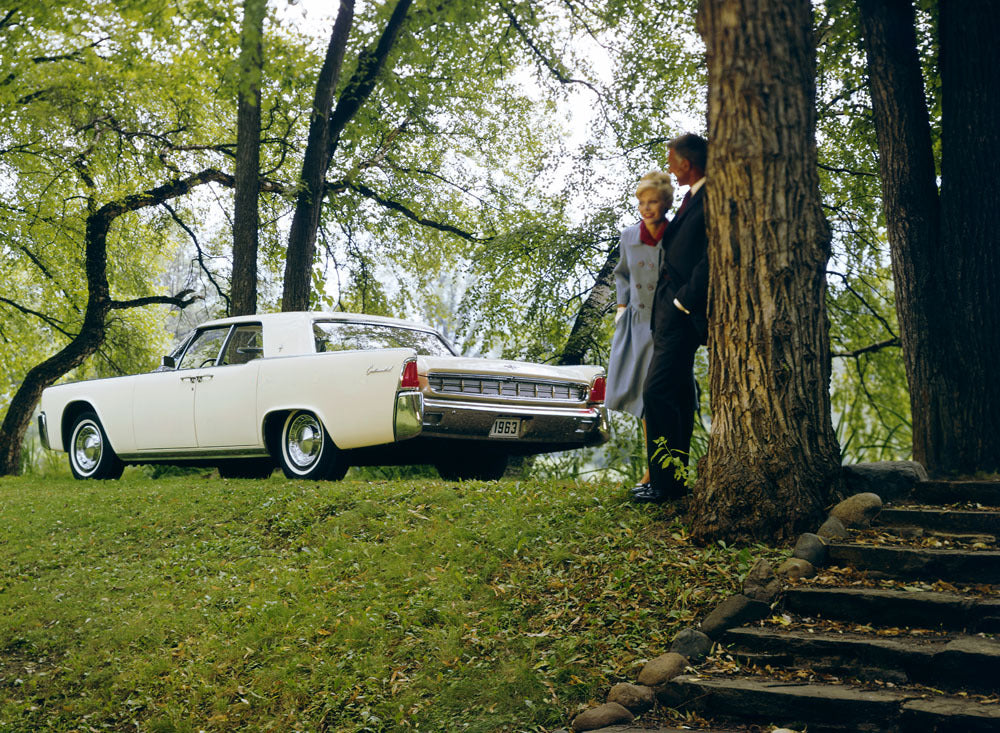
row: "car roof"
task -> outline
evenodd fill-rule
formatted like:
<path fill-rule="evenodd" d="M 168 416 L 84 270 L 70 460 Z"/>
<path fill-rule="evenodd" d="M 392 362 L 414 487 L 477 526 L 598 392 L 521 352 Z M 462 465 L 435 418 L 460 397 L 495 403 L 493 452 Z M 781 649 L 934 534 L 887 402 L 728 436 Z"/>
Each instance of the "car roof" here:
<path fill-rule="evenodd" d="M 262 323 L 266 322 L 278 324 L 283 322 L 292 323 L 303 320 L 314 321 L 344 321 L 374 323 L 397 326 L 425 331 L 438 332 L 434 328 L 422 323 L 377 315 L 339 312 L 285 312 L 277 313 L 227 317 L 203 322 L 199 327 L 227 325 L 246 323 Z"/>

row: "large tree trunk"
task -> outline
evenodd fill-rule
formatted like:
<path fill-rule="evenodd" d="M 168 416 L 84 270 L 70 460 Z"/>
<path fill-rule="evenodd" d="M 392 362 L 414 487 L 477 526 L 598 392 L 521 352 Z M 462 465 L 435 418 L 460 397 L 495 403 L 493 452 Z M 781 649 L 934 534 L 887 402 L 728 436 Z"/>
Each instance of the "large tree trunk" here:
<path fill-rule="evenodd" d="M 773 540 L 793 537 L 806 526 L 814 528 L 840 478 L 839 449 L 832 426 L 829 395 L 830 355 L 825 300 L 825 271 L 829 253 L 829 231 L 821 211 L 815 143 L 815 61 L 809 0 L 705 0 L 699 14 L 699 29 L 707 45 L 709 98 L 709 149 L 707 195 L 710 263 L 709 354 L 712 423 L 707 456 L 702 464 L 691 512 L 694 534 L 702 540 Z"/>
<path fill-rule="evenodd" d="M 939 268 L 945 286 L 936 316 L 947 339 L 928 352 L 944 391 L 938 398 L 939 418 L 927 457 L 927 468 L 934 474 L 974 474 L 978 472 L 1000 472 L 1000 246 L 996 218 L 1000 205 L 1000 89 L 995 76 L 1000 66 L 1000 48 L 995 33 L 1000 24 L 1000 5 L 994 0 L 952 0 L 940 3 L 940 61 L 942 92 L 941 230 Z"/>
<path fill-rule="evenodd" d="M 235 191 L 233 233 L 233 265 L 230 298 L 231 304 L 230 315 L 249 315 L 257 312 L 257 257 L 259 245 L 260 107 L 261 101 L 262 53 L 263 24 L 266 10 L 266 0 L 245 0 L 241 41 L 240 74 L 237 120 L 237 151 L 235 167 Z"/>
<path fill-rule="evenodd" d="M 1000 6 L 984 0 L 941 3 L 940 9 L 942 109 L 941 193 L 938 197 L 928 114 L 916 44 L 913 9 L 909 0 L 858 0 L 878 139 L 884 207 L 893 268 L 897 311 L 910 391 L 914 455 L 934 476 L 1000 470 L 1000 254 L 993 217 L 1000 204 L 996 182 L 1000 169 L 1000 90 L 993 77 L 1000 55 L 991 30 L 1000 19 Z"/>
<path fill-rule="evenodd" d="M 330 160 L 329 147 L 330 129 L 329 122 L 333 97 L 338 81 L 354 16 L 354 0 L 341 0 L 340 6 L 317 83 L 311 115 L 309 132 L 300 180 L 301 186 L 297 199 L 288 241 L 282 307 L 284 311 L 308 310 L 312 268 L 317 234 L 324 195 L 324 183 Z"/>

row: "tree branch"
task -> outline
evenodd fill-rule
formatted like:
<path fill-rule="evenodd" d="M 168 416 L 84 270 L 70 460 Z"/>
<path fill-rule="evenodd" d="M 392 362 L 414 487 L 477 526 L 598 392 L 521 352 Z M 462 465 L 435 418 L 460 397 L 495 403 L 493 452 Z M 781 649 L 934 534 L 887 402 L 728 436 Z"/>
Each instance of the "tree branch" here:
<path fill-rule="evenodd" d="M 348 186 L 353 190 L 389 209 L 397 212 L 423 226 L 456 235 L 468 241 L 483 242 L 490 238 L 481 238 L 451 225 L 431 220 L 419 215 L 401 203 L 385 198 L 363 184 L 349 183 Z"/>
<path fill-rule="evenodd" d="M 844 173 L 855 176 L 877 177 L 877 174 L 870 172 L 837 167 L 826 165 L 819 163 L 818 168 L 835 173 Z"/>
<path fill-rule="evenodd" d="M 831 356 L 837 358 L 857 358 L 864 354 L 876 352 L 889 347 L 898 347 L 901 345 L 899 337 L 893 337 L 877 343 L 846 352 L 832 352 Z"/>
<path fill-rule="evenodd" d="M 194 291 L 190 289 L 185 289 L 173 296 L 149 296 L 122 301 L 112 300 L 109 305 L 110 309 L 120 310 L 156 304 L 165 304 L 172 305 L 182 310 L 200 298 L 200 296 L 193 296 Z"/>
<path fill-rule="evenodd" d="M 358 66 L 341 94 L 329 120 L 329 151 L 328 158 L 331 159 L 339 143 L 340 136 L 347 123 L 354 117 L 360 107 L 372 93 L 378 75 L 385 65 L 387 59 L 398 38 L 399 33 L 413 0 L 398 0 L 374 50 L 366 49 L 359 55 Z"/>
<path fill-rule="evenodd" d="M 230 305 L 230 299 L 228 294 L 222 289 L 205 263 L 203 251 L 197 236 L 193 230 L 189 228 L 170 205 L 165 202 L 162 205 L 170 214 L 173 220 L 186 232 L 196 248 L 198 264 L 200 268 L 205 274 L 215 289 L 217 293 L 226 303 L 226 312 L 229 313 Z"/>
<path fill-rule="evenodd" d="M 505 4 L 501 3 L 501 7 L 510 21 L 512 26 L 528 47 L 558 82 L 565 85 L 574 84 L 584 85 L 600 97 L 601 93 L 595 86 L 588 81 L 567 76 L 554 65 L 530 38 L 513 13 Z"/>
<path fill-rule="evenodd" d="M 894 339 L 898 338 L 888 322 L 874 307 L 870 305 L 862 295 L 855 290 L 849 282 L 847 276 L 842 273 L 828 270 L 826 275 L 834 275 L 842 279 L 845 289 L 858 299 L 882 325 L 885 329 Z"/>
<path fill-rule="evenodd" d="M 51 327 L 69 338 L 74 336 L 64 329 L 57 320 L 45 314 L 21 305 L 14 301 L 0 295 L 0 303 L 4 303 L 14 308 L 27 315 L 33 316 L 41 320 Z"/>

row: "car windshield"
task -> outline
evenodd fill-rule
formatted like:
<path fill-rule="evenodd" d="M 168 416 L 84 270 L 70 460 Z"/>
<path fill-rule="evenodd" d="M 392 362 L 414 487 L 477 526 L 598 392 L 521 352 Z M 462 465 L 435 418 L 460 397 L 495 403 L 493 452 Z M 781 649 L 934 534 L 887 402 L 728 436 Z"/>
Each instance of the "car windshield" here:
<path fill-rule="evenodd" d="M 456 355 L 448 343 L 435 332 L 421 330 L 386 324 L 339 321 L 316 321 L 314 325 L 315 344 L 317 353 L 347 350 L 373 350 L 393 348 L 412 348 L 420 355 L 439 356 Z"/>

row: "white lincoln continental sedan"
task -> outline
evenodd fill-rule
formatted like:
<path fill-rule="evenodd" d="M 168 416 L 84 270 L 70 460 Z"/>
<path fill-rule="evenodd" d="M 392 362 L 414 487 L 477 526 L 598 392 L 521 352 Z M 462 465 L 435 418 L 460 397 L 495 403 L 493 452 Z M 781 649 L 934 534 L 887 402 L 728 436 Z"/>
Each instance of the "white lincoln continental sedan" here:
<path fill-rule="evenodd" d="M 162 463 L 217 466 L 223 478 L 267 477 L 278 464 L 289 478 L 340 480 L 351 465 L 433 464 L 447 480 L 500 478 L 511 455 L 528 455 L 598 444 L 608 440 L 603 369 L 591 366 L 560 367 L 514 361 L 461 357 L 439 333 L 429 327 L 396 319 L 344 313 L 283 313 L 212 320 L 198 327 L 151 373 L 50 386 L 42 395 L 39 428 L 45 447 L 68 452 L 71 470 L 78 479 L 118 479 L 126 463 Z"/>

